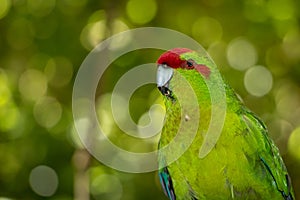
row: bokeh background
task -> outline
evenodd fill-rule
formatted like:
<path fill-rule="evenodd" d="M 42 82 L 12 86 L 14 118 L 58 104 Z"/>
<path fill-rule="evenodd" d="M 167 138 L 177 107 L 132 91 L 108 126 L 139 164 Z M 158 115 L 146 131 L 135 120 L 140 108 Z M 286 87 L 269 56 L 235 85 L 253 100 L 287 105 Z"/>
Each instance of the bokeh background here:
<path fill-rule="evenodd" d="M 166 199 L 161 190 L 156 173 L 132 174 L 116 171 L 105 166 L 89 155 L 84 149 L 77 136 L 72 117 L 72 87 L 77 72 L 85 57 L 101 41 L 116 33 L 137 27 L 150 26 L 174 29 L 190 36 L 202 44 L 220 68 L 225 78 L 243 99 L 246 105 L 261 117 L 266 123 L 270 131 L 270 135 L 279 147 L 292 179 L 296 195 L 300 198 L 300 12 L 300 0 L 193 0 L 189 1 L 169 0 L 164 1 L 150 0 L 107 1 L 85 0 L 0 0 L 0 200 L 19 199 L 99 199 L 103 200 Z M 129 150 L 141 152 L 155 149 L 158 137 L 154 138 L 148 145 L 140 144 L 138 140 L 127 139 L 114 122 L 109 106 L 110 95 L 115 83 L 126 71 L 140 64 L 155 62 L 161 51 L 148 49 L 129 53 L 116 60 L 101 79 L 95 100 L 99 119 L 104 119 L 103 126 L 115 143 Z M 138 89 L 131 99 L 129 108 L 133 119 L 137 124 L 144 124 L 148 121 L 145 114 L 154 102 L 159 101 L 159 95 L 154 84 L 148 84 Z"/>

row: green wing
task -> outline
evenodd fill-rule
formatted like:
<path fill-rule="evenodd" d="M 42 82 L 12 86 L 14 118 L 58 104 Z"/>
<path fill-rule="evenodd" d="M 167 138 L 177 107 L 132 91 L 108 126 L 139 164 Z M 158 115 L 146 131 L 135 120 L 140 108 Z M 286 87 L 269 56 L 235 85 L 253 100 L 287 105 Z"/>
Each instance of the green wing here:
<path fill-rule="evenodd" d="M 257 117 L 252 112 L 245 109 L 242 115 L 242 119 L 245 123 L 246 128 L 249 132 L 248 136 L 248 140 L 251 144 L 251 145 L 256 147 L 259 158 L 265 167 L 265 168 L 277 189 L 282 195 L 284 199 L 289 200 L 294 199 L 294 195 L 292 189 L 290 178 L 288 174 L 287 170 L 279 153 L 279 151 L 271 139 L 269 139 L 266 127 L 262 121 Z"/>

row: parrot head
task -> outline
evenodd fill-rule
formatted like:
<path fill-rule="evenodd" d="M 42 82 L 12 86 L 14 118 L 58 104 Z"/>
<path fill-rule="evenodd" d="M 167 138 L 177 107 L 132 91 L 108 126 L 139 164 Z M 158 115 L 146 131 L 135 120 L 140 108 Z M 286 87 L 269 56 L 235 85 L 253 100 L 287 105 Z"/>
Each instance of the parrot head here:
<path fill-rule="evenodd" d="M 157 86 L 162 94 L 170 99 L 174 99 L 172 91 L 170 88 L 170 82 L 173 78 L 174 70 L 181 71 L 189 71 L 192 73 L 202 76 L 202 78 L 209 79 L 212 70 L 210 66 L 214 66 L 210 63 L 210 59 L 206 58 L 202 56 L 197 52 L 186 48 L 174 48 L 164 53 L 158 58 L 157 63 L 158 67 L 157 72 Z"/>

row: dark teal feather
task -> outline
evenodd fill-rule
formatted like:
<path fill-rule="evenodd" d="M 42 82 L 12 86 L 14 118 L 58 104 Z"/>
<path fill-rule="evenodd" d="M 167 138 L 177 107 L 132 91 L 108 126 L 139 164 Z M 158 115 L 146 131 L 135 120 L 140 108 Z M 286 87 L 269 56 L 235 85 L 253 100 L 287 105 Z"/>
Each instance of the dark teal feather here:
<path fill-rule="evenodd" d="M 159 174 L 160 182 L 163 188 L 164 192 L 166 195 L 167 196 L 168 196 L 170 200 L 176 200 L 176 198 L 175 194 L 171 177 L 167 168 L 168 167 L 165 167 L 159 170 Z"/>

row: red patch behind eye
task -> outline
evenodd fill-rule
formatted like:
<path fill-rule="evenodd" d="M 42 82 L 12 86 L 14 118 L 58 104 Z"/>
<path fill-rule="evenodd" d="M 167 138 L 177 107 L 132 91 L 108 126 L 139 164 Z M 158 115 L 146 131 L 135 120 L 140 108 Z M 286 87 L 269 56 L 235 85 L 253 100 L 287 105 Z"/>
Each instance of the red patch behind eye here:
<path fill-rule="evenodd" d="M 205 65 L 199 64 L 198 63 L 195 67 L 196 70 L 201 74 L 205 76 L 205 78 L 208 78 L 211 72 L 209 68 Z"/>
<path fill-rule="evenodd" d="M 176 68 L 183 67 L 183 66 L 185 63 L 185 61 L 180 59 L 180 54 L 188 52 L 191 52 L 192 50 L 185 48 L 175 48 L 168 51 L 161 55 L 157 61 L 158 64 L 166 64 L 171 67 L 174 68 Z"/>
<path fill-rule="evenodd" d="M 157 61 L 158 64 L 166 64 L 170 67 L 176 69 L 176 68 L 195 69 L 206 78 L 208 78 L 210 74 L 210 70 L 207 66 L 202 64 L 198 64 L 194 62 L 192 67 L 188 67 L 187 62 L 186 60 L 181 60 L 180 55 L 180 54 L 188 52 L 192 52 L 192 50 L 185 48 L 175 48 L 168 51 L 161 55 Z"/>
<path fill-rule="evenodd" d="M 178 55 L 189 52 L 191 52 L 193 51 L 187 48 L 175 48 L 168 51 L 172 52 L 178 54 Z"/>

